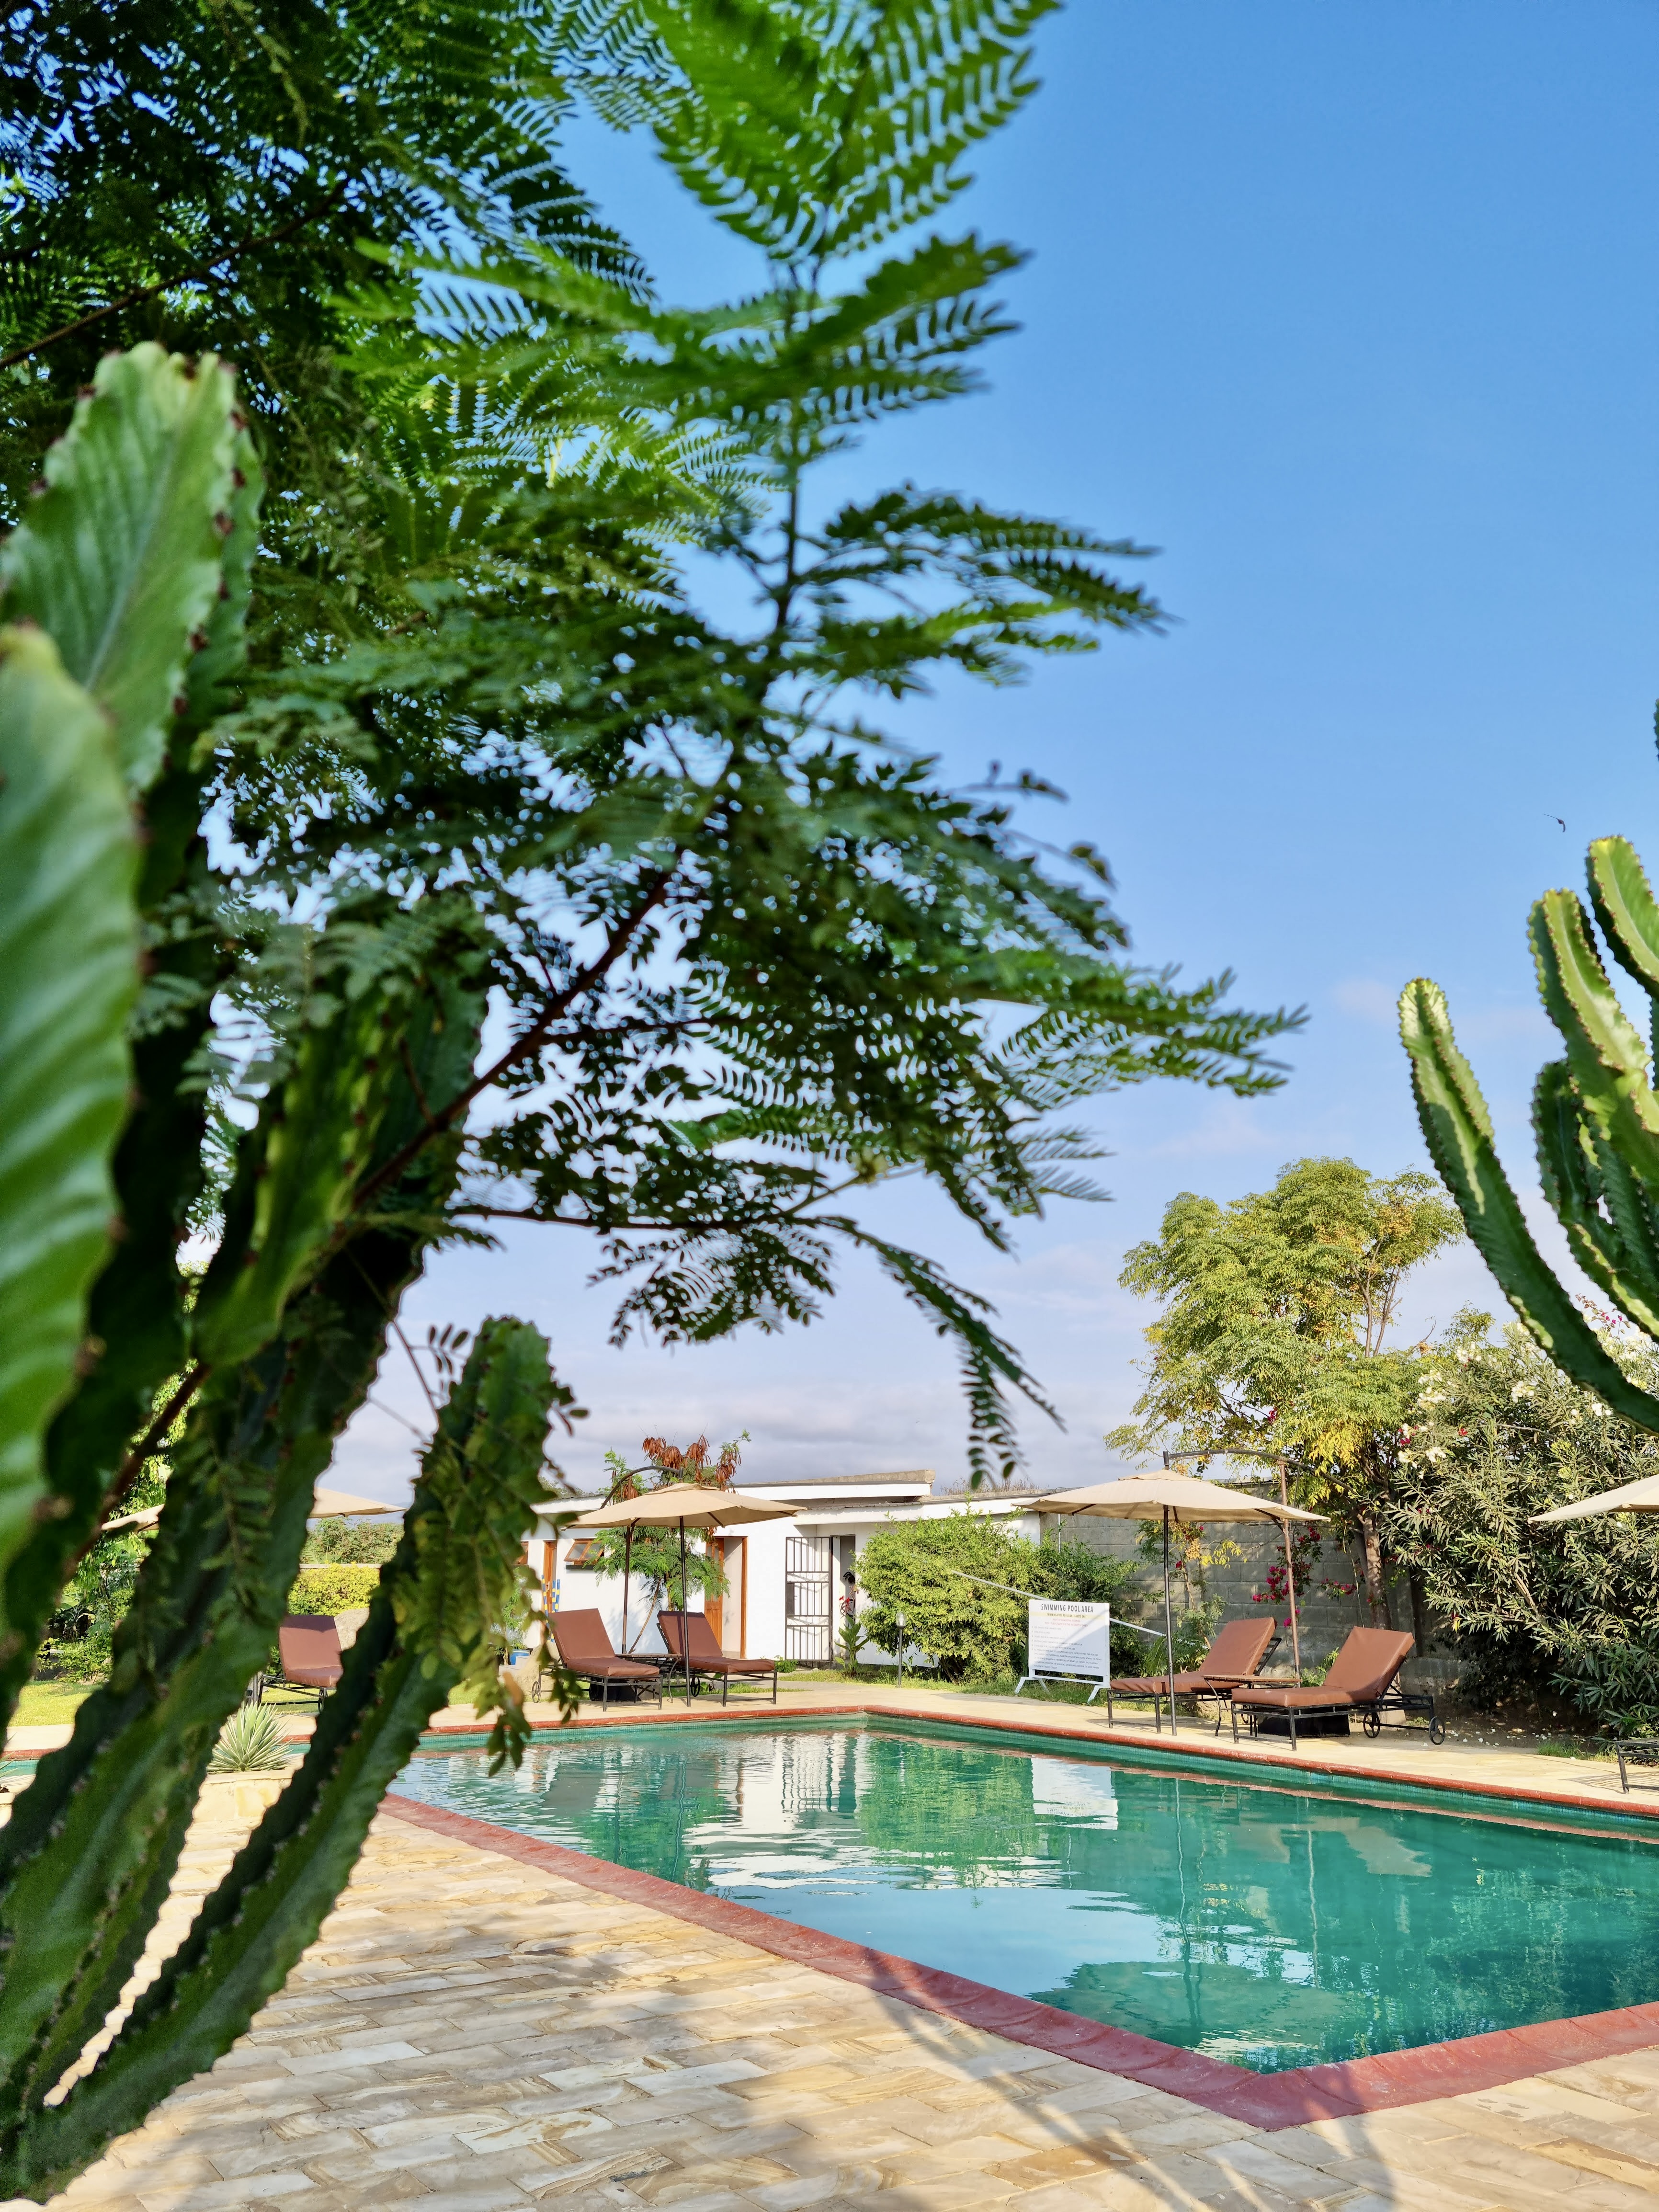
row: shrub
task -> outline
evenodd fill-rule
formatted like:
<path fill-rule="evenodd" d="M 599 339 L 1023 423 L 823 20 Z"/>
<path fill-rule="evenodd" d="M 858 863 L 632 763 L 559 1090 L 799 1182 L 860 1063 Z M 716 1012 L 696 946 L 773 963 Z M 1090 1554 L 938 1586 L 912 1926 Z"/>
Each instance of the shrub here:
<path fill-rule="evenodd" d="M 859 1582 L 872 1601 L 859 1617 L 865 1640 L 893 1650 L 901 1635 L 896 1615 L 905 1614 L 904 1638 L 933 1660 L 943 1680 L 988 1682 L 1009 1672 L 1025 1644 L 1027 1596 L 1139 1605 L 1136 1570 L 1077 1542 L 1032 1544 L 986 1516 L 965 1510 L 942 1518 L 897 1524 L 877 1534 L 858 1553 Z"/>
<path fill-rule="evenodd" d="M 1386 1533 L 1396 1556 L 1420 1575 L 1440 1632 L 1463 1660 L 1462 1692 L 1487 1708 L 1517 1698 L 1542 1709 L 1563 1698 L 1613 1735 L 1650 1734 L 1659 1728 L 1659 1535 L 1648 1516 L 1617 1514 L 1543 1528 L 1531 1516 L 1651 1474 L 1659 1464 L 1656 1442 L 1562 1374 L 1516 1325 L 1492 1341 L 1481 1316 L 1463 1319 L 1449 1349 L 1425 1361 L 1420 1390 L 1407 1430 Z M 1654 1361 L 1625 1338 L 1606 1340 L 1646 1377 Z"/>
<path fill-rule="evenodd" d="M 379 1569 L 367 1565 L 343 1564 L 302 1571 L 296 1577 L 289 1593 L 287 1611 L 295 1614 L 334 1615 L 366 1607 L 370 1603 L 380 1578 Z"/>
<path fill-rule="evenodd" d="M 1122 1619 L 1137 1617 L 1142 1610 L 1146 1593 L 1140 1573 L 1132 1562 L 1109 1557 L 1081 1540 L 1049 1536 L 1037 1548 L 1042 1581 L 1033 1594 L 1070 1601 L 1109 1604 L 1113 1609 L 1111 1667 L 1115 1674 L 1144 1674 L 1156 1668 L 1162 1657 L 1162 1646 L 1121 1626 Z M 1177 1626 L 1177 1665 L 1187 1663 L 1180 1658 L 1182 1630 Z"/>
<path fill-rule="evenodd" d="M 301 1556 L 302 1563 L 324 1565 L 347 1564 L 379 1567 L 392 1558 L 402 1534 L 401 1519 L 350 1521 L 331 1518 L 318 1522 L 308 1534 Z"/>

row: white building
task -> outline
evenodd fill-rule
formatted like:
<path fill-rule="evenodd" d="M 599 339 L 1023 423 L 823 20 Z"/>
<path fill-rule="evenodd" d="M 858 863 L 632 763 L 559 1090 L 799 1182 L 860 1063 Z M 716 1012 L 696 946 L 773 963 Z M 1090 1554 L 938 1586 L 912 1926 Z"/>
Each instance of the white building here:
<path fill-rule="evenodd" d="M 964 1511 L 1003 1521 L 1013 1534 L 1038 1540 L 1039 1522 L 1030 1493 L 936 1494 L 932 1469 L 821 1478 L 795 1481 L 739 1480 L 732 1486 L 744 1497 L 794 1506 L 795 1518 L 753 1524 L 712 1537 L 713 1547 L 724 1566 L 729 1589 L 724 1599 L 706 1607 L 723 1649 L 729 1655 L 824 1662 L 831 1659 L 846 1596 L 865 1595 L 847 1581 L 860 1547 L 891 1522 L 939 1518 Z M 623 1650 L 623 1578 L 593 1573 L 582 1565 L 593 1542 L 541 1521 L 530 1546 L 530 1560 L 551 1610 L 599 1609 L 615 1649 Z M 635 1576 L 629 1595 L 628 1648 L 644 1656 L 664 1649 L 654 1620 L 646 1620 L 647 1586 Z M 601 1499 L 562 1501 L 558 1510 L 580 1512 Z"/>

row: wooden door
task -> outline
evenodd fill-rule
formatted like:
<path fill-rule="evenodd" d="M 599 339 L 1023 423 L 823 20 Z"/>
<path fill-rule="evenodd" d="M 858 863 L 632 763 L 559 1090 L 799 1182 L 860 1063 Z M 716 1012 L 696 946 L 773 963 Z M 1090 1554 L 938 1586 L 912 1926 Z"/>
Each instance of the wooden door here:
<path fill-rule="evenodd" d="M 717 1646 L 723 1649 L 723 1600 L 711 1595 L 705 1595 L 703 1608 Z M 726 1538 L 711 1533 L 706 1540 L 710 1554 L 718 1564 L 724 1565 L 726 1553 Z"/>

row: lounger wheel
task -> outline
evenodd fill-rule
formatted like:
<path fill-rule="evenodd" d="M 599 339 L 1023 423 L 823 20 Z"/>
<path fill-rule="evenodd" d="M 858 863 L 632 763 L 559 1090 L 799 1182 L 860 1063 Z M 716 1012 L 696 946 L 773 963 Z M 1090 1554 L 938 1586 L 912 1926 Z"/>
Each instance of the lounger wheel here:
<path fill-rule="evenodd" d="M 1438 1745 L 1444 1741 L 1446 1733 L 1445 1723 L 1437 1717 L 1431 1721 L 1428 1731 L 1429 1740 L 1431 1745 Z"/>
<path fill-rule="evenodd" d="M 1375 1739 L 1380 1735 L 1382 1727 L 1381 1716 L 1373 1711 L 1364 1714 L 1362 1727 L 1367 1738 Z"/>

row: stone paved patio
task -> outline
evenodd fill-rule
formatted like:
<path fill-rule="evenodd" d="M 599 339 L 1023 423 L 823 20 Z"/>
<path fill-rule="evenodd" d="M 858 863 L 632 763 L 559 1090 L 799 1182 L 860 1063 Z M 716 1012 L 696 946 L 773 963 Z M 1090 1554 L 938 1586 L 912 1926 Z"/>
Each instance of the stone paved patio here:
<path fill-rule="evenodd" d="M 1599 2212 L 1647 2206 L 1659 2197 L 1659 2047 L 1431 2104 L 1264 2134 L 1153 2089 L 962 2027 L 694 1926 L 382 1816 L 349 1892 L 289 1986 L 209 2078 L 184 2090 L 56 2203 L 89 2212 L 358 2211 L 410 2202 L 452 2212 L 498 2212 L 531 2202 L 708 2212 L 870 2207 L 870 2212 L 945 2212 L 1018 2202 L 1021 2212 L 1343 2206 L 1355 2212 Z M 246 1825 L 225 1790 L 197 1831 L 162 1937 L 169 1943 Z"/>

